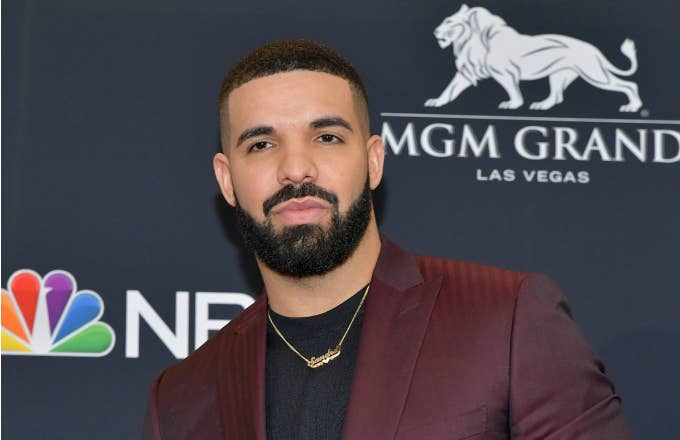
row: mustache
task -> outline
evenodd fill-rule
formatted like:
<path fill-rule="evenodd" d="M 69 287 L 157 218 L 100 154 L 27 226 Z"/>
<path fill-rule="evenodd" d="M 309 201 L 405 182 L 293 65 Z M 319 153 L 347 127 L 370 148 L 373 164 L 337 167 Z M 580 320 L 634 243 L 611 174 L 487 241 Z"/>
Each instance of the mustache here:
<path fill-rule="evenodd" d="M 301 198 L 309 196 L 317 197 L 327 202 L 336 207 L 338 203 L 338 197 L 334 194 L 310 182 L 306 182 L 298 186 L 290 185 L 284 187 L 278 191 L 272 196 L 263 202 L 263 210 L 266 217 L 273 207 L 290 199 Z"/>

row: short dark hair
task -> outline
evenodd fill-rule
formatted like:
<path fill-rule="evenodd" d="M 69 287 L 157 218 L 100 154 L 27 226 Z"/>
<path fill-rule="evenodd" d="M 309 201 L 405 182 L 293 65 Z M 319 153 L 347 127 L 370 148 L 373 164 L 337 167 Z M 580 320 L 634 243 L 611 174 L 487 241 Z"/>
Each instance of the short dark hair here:
<path fill-rule="evenodd" d="M 230 93 L 235 89 L 251 80 L 279 73 L 297 70 L 307 70 L 327 73 L 347 80 L 353 93 L 359 100 L 359 105 L 368 130 L 368 120 L 367 95 L 365 87 L 357 72 L 350 62 L 343 56 L 329 47 L 314 41 L 298 39 L 299 40 L 283 40 L 270 43 L 247 54 L 230 70 L 223 82 L 218 99 L 218 115 L 221 127 L 225 110 L 225 103 Z"/>

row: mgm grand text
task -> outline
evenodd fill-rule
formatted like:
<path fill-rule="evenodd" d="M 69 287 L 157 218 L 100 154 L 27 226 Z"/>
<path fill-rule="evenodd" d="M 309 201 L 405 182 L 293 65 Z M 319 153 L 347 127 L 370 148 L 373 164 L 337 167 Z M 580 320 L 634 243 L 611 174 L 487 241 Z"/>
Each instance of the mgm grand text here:
<path fill-rule="evenodd" d="M 460 124 L 456 125 L 439 122 L 427 124 L 419 124 L 412 121 L 396 120 L 382 122 L 381 135 L 388 154 L 414 156 L 499 159 L 511 154 L 527 160 L 537 160 L 623 162 L 635 161 L 645 163 L 670 164 L 680 162 L 680 132 L 670 127 L 631 126 L 617 127 L 607 124 L 600 126 L 589 124 L 578 126 L 551 125 L 547 124 L 516 127 L 511 124 Z"/>

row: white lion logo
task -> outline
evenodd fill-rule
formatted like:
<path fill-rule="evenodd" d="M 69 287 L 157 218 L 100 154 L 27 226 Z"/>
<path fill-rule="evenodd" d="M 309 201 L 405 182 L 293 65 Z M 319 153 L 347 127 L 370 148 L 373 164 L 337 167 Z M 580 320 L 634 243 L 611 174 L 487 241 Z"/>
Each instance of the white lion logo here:
<path fill-rule="evenodd" d="M 508 94 L 509 100 L 499 103 L 499 109 L 515 109 L 523 105 L 523 98 L 519 85 L 520 80 L 536 80 L 549 76 L 550 90 L 549 96 L 543 100 L 529 105 L 532 110 L 546 110 L 562 102 L 564 90 L 578 77 L 598 88 L 624 93 L 630 102 L 620 107 L 620 112 L 637 112 L 642 105 L 636 83 L 620 79 L 614 75 L 629 76 L 636 72 L 638 66 L 634 42 L 627 38 L 621 46 L 621 52 L 630 60 L 631 66 L 626 70 L 619 69 L 606 59 L 599 49 L 589 43 L 567 36 L 552 34 L 531 36 L 521 34 L 509 27 L 501 17 L 494 15 L 484 8 L 462 5 L 459 11 L 448 17 L 435 29 L 434 34 L 442 50 L 452 44 L 456 63 L 457 73 L 439 97 L 426 100 L 425 107 L 440 107 L 455 100 L 459 94 L 470 86 L 476 86 L 478 81 L 490 77 L 496 80 Z"/>

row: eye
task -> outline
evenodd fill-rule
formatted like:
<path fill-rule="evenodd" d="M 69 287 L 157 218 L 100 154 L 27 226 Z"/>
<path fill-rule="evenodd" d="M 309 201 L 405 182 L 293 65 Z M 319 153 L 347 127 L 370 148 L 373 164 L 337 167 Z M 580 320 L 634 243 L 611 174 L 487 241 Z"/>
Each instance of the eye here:
<path fill-rule="evenodd" d="M 325 144 L 331 144 L 342 143 L 343 141 L 338 136 L 331 134 L 326 133 L 321 135 L 317 137 L 317 140 Z"/>
<path fill-rule="evenodd" d="M 253 144 L 249 147 L 248 152 L 257 152 L 266 150 L 272 147 L 274 145 L 270 142 L 266 141 L 258 141 Z"/>

